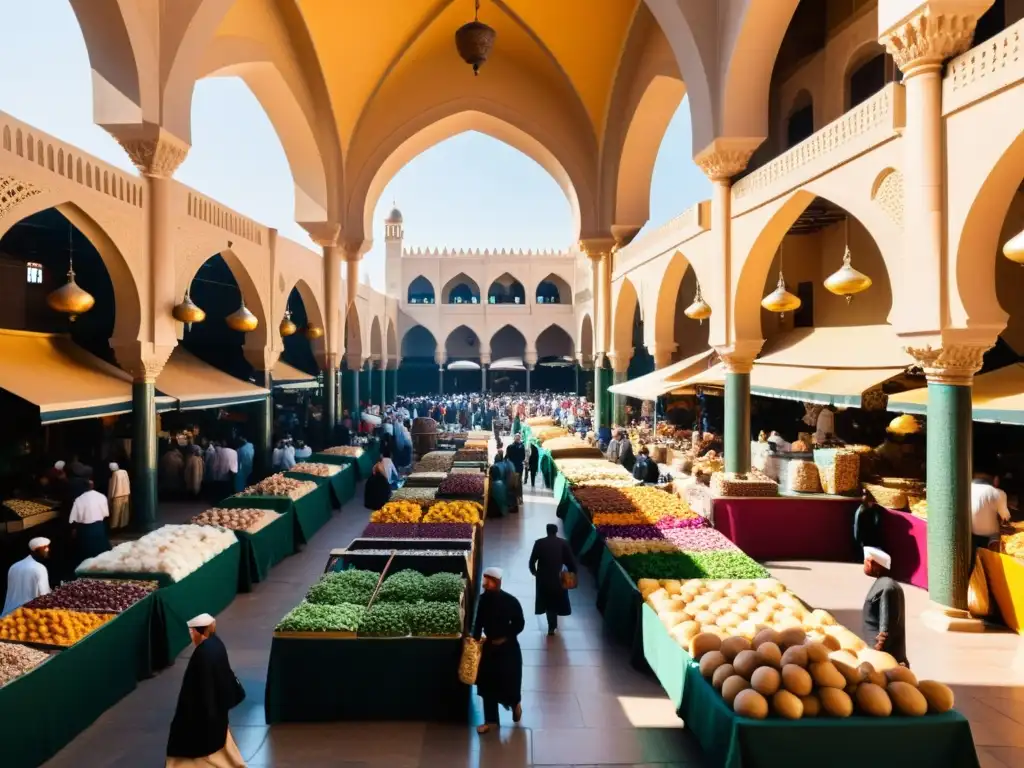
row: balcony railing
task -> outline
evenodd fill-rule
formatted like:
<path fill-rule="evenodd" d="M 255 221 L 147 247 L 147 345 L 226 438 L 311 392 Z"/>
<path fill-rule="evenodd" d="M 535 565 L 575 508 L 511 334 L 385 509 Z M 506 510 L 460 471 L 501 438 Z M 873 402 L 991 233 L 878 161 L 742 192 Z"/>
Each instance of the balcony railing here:
<path fill-rule="evenodd" d="M 1024 57 L 1020 40 L 1024 32 L 1024 19 L 1011 26 L 998 35 L 967 51 L 949 62 L 943 84 L 943 113 L 948 115 L 999 90 L 1010 86 L 1024 79 Z"/>
<path fill-rule="evenodd" d="M 664 224 L 638 237 L 628 245 L 618 250 L 613 257 L 613 275 L 617 277 L 624 273 L 696 236 L 710 227 L 710 201 L 703 201 L 691 207 Z"/>

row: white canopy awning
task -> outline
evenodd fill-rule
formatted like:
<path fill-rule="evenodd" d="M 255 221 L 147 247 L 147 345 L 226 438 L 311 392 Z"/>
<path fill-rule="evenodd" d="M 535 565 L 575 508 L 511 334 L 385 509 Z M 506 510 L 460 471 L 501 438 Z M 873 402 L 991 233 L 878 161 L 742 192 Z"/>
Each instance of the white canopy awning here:
<path fill-rule="evenodd" d="M 971 388 L 973 420 L 985 422 L 1015 424 L 1024 424 L 1024 364 L 1016 363 L 999 369 L 975 376 Z M 925 415 L 927 412 L 928 388 L 920 388 L 890 396 L 888 402 L 888 410 L 898 412 Z"/>
<path fill-rule="evenodd" d="M 504 358 L 494 361 L 490 366 L 491 371 L 502 371 L 525 370 L 525 366 L 521 358 Z"/>
<path fill-rule="evenodd" d="M 613 386 L 608 389 L 611 393 L 644 400 L 652 400 L 669 393 L 684 389 L 680 382 L 706 370 L 714 352 L 709 349 L 681 361 L 657 370 L 651 373 Z"/>
<path fill-rule="evenodd" d="M 455 361 L 448 364 L 447 369 L 451 371 L 465 371 L 480 370 L 480 365 L 475 362 L 467 360 L 458 360 L 460 361 Z"/>

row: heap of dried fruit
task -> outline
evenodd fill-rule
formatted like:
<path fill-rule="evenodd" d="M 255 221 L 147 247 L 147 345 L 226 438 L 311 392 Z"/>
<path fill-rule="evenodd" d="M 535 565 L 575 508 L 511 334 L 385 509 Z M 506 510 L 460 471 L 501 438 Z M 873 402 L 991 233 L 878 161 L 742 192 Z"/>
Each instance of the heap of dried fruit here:
<path fill-rule="evenodd" d="M 303 462 L 294 466 L 290 471 L 300 473 L 321 477 L 329 477 L 339 473 L 342 468 L 338 465 L 319 463 Z"/>
<path fill-rule="evenodd" d="M 59 609 L 71 611 L 107 613 L 120 613 L 126 610 L 156 589 L 158 582 L 129 580 L 81 578 L 61 585 L 51 592 L 33 599 L 23 607 L 27 609 Z"/>
<path fill-rule="evenodd" d="M 0 643 L 0 688 L 36 667 L 49 657 L 48 653 L 17 643 Z"/>
<path fill-rule="evenodd" d="M 41 514 L 52 511 L 50 507 L 40 503 L 22 499 L 11 499 L 4 502 L 3 506 L 22 519 L 29 518 Z"/>
<path fill-rule="evenodd" d="M 482 498 L 484 493 L 484 476 L 472 474 L 451 474 L 444 479 L 438 488 L 437 497 L 460 498 L 466 497 L 475 498 Z"/>
<path fill-rule="evenodd" d="M 265 526 L 278 517 L 278 513 L 268 510 L 249 508 L 211 508 L 192 518 L 191 524 L 217 526 L 233 530 L 251 531 Z"/>
<path fill-rule="evenodd" d="M 323 450 L 322 453 L 328 455 L 341 456 L 355 458 L 361 457 L 364 451 L 362 447 L 356 446 L 335 446 Z"/>
<path fill-rule="evenodd" d="M 257 495 L 287 497 L 293 499 L 298 499 L 317 489 L 317 483 L 313 481 L 300 480 L 287 477 L 282 472 L 270 476 L 253 486 L 248 487 L 236 496 L 242 496 Z"/>

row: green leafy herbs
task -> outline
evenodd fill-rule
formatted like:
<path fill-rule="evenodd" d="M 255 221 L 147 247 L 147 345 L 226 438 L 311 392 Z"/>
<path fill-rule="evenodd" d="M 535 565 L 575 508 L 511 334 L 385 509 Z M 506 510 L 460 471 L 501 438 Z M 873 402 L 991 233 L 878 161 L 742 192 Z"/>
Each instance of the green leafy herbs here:
<path fill-rule="evenodd" d="M 394 573 L 386 578 L 378 595 L 377 601 L 384 603 L 413 603 L 424 599 L 426 595 L 426 578 L 416 570 L 407 569 Z"/>
<path fill-rule="evenodd" d="M 317 604 L 304 601 L 290 611 L 278 624 L 275 630 L 285 632 L 356 631 L 362 622 L 365 612 L 364 606 L 345 603 L 335 605 Z"/>
<path fill-rule="evenodd" d="M 424 588 L 424 599 L 428 601 L 444 602 L 453 601 L 457 603 L 460 599 L 464 590 L 464 581 L 460 575 L 452 573 L 440 572 L 426 578 Z"/>
<path fill-rule="evenodd" d="M 456 635 L 460 634 L 462 630 L 462 620 L 458 602 L 447 602 L 425 601 L 409 606 L 408 611 L 408 618 L 412 634 L 423 636 Z"/>
<path fill-rule="evenodd" d="M 659 579 L 758 579 L 771 577 L 767 570 L 742 552 L 728 551 L 710 552 L 668 553 L 644 553 L 619 557 L 618 561 L 634 581 L 644 578 Z"/>
<path fill-rule="evenodd" d="M 381 636 L 404 636 L 410 634 L 409 607 L 402 603 L 375 603 L 365 614 L 359 628 L 359 634 Z"/>
<path fill-rule="evenodd" d="M 311 586 L 305 599 L 311 603 L 333 605 L 345 603 L 357 604 L 365 607 L 368 603 L 380 575 L 369 571 L 350 570 L 337 573 L 325 574 L 318 582 Z M 348 574 L 359 574 L 354 577 Z"/>

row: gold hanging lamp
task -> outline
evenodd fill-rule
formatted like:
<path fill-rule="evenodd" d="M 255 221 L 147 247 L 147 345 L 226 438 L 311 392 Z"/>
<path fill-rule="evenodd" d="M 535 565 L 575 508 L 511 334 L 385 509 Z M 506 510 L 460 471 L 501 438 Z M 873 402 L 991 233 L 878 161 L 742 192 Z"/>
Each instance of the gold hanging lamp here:
<path fill-rule="evenodd" d="M 479 21 L 480 0 L 475 0 L 475 13 L 474 20 L 460 27 L 455 34 L 455 42 L 458 53 L 465 62 L 473 67 L 474 76 L 478 75 L 479 69 L 486 61 L 493 46 L 496 36 L 496 31 L 489 26 Z"/>
<path fill-rule="evenodd" d="M 697 320 L 702 324 L 704 319 L 708 319 L 712 314 L 712 308 L 703 298 L 699 282 L 698 281 L 695 297 L 693 301 L 684 311 L 684 315 L 689 318 Z"/>
<path fill-rule="evenodd" d="M 290 309 L 286 309 L 285 314 L 279 326 L 279 332 L 282 337 L 288 337 L 293 335 L 298 331 L 296 324 L 292 321 Z"/>
<path fill-rule="evenodd" d="M 321 338 L 324 334 L 323 328 L 315 325 L 309 325 L 306 329 L 305 334 L 307 338 L 312 341 Z"/>
<path fill-rule="evenodd" d="M 173 307 L 172 314 L 175 320 L 181 322 L 185 325 L 186 331 L 190 331 L 193 323 L 200 323 L 204 321 L 206 317 L 206 313 L 191 300 L 190 287 L 185 290 L 183 301 Z"/>
<path fill-rule="evenodd" d="M 789 292 L 786 288 L 783 272 L 783 244 L 780 242 L 779 251 L 780 270 L 776 289 L 762 299 L 761 306 L 768 311 L 779 314 L 781 319 L 787 313 L 801 308 L 802 302 L 799 297 Z"/>
<path fill-rule="evenodd" d="M 1006 258 L 1018 264 L 1024 265 L 1024 229 L 1022 231 L 1010 239 L 1003 247 L 1003 253 Z"/>
<path fill-rule="evenodd" d="M 87 313 L 95 304 L 95 298 L 76 283 L 73 267 L 73 227 L 69 221 L 69 269 L 67 274 L 68 282 L 48 295 L 47 300 L 49 307 L 55 311 L 68 315 L 70 322 L 74 322 L 78 316 Z"/>
<path fill-rule="evenodd" d="M 843 266 L 825 280 L 824 285 L 831 293 L 845 297 L 847 304 L 851 302 L 854 296 L 870 288 L 872 284 L 871 278 L 852 267 L 851 262 L 851 252 L 849 246 L 849 214 L 845 221 L 845 250 L 843 258 Z"/>
<path fill-rule="evenodd" d="M 251 332 L 257 329 L 259 325 L 258 319 L 245 305 L 243 295 L 239 309 L 230 315 L 225 320 L 226 324 L 233 330 L 245 333 Z"/>

